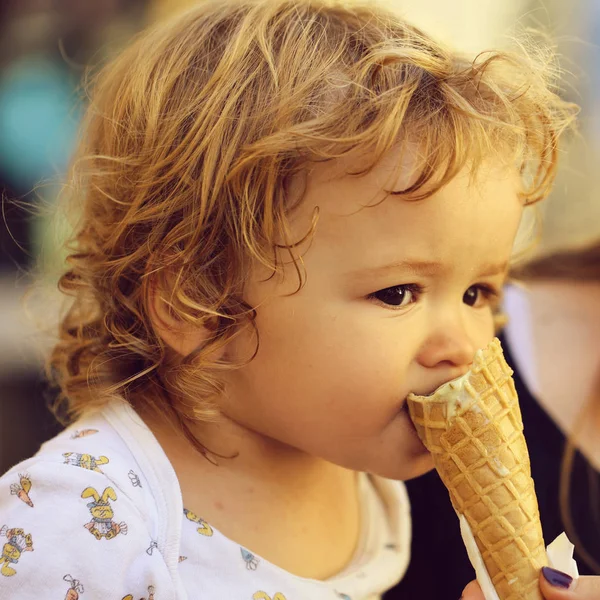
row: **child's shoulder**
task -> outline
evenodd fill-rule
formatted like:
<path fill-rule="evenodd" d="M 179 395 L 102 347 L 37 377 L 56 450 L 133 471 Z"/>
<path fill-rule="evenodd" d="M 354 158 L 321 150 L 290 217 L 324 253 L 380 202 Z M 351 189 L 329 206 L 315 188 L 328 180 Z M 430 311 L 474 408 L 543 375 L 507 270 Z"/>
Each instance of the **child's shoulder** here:
<path fill-rule="evenodd" d="M 0 546 L 3 550 L 0 559 L 0 589 L 2 598 L 65 597 L 70 588 L 76 591 L 81 588 L 91 592 L 90 597 L 144 597 L 148 595 L 148 586 L 162 581 L 164 597 L 175 598 L 168 590 L 172 587 L 169 571 L 160 552 L 152 552 L 160 529 L 152 507 L 153 497 L 144 487 L 145 479 L 135 470 L 137 464 L 127 446 L 105 419 L 98 415 L 80 421 L 44 444 L 36 455 L 14 466 L 0 478 Z"/>
<path fill-rule="evenodd" d="M 134 507 L 146 518 L 154 513 L 149 503 L 153 502 L 148 483 L 131 449 L 100 411 L 83 417 L 51 439 L 44 443 L 36 454 L 12 467 L 0 478 L 0 507 L 5 507 L 6 493 L 23 501 L 26 505 L 39 495 L 51 496 L 55 501 L 77 492 L 81 494 L 88 488 L 97 489 L 101 497 L 105 490 L 113 490 L 108 492 Z"/>

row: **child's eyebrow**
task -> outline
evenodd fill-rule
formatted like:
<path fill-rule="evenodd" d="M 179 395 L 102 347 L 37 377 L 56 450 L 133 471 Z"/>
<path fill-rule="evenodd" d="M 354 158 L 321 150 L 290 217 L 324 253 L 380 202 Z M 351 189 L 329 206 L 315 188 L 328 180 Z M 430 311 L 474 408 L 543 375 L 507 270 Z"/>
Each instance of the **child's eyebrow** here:
<path fill-rule="evenodd" d="M 362 269 L 349 273 L 350 279 L 362 279 L 366 277 L 383 276 L 397 271 L 401 271 L 416 275 L 431 276 L 437 275 L 452 270 L 451 266 L 440 262 L 414 259 L 406 259 L 384 265 Z M 500 263 L 484 263 L 478 271 L 480 277 L 489 277 L 501 274 L 506 273 L 508 269 L 508 262 L 504 261 Z"/>

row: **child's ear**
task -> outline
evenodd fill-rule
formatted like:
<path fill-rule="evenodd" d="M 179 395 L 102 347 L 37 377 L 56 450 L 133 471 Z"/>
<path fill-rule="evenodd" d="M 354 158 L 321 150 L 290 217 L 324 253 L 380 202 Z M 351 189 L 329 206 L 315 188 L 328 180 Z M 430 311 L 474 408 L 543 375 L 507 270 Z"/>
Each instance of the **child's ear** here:
<path fill-rule="evenodd" d="M 157 285 L 152 285 L 149 292 L 148 303 L 150 318 L 155 329 L 165 344 L 172 350 L 182 357 L 186 357 L 193 351 L 202 346 L 213 334 L 208 323 L 191 324 L 178 318 L 171 310 L 168 302 L 160 291 Z"/>

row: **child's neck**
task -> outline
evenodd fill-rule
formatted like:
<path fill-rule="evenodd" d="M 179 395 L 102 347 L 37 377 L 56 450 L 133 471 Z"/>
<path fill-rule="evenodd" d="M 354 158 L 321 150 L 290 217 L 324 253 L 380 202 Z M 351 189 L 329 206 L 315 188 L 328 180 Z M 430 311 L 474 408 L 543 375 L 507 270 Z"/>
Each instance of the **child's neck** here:
<path fill-rule="evenodd" d="M 317 579 L 326 579 L 341 571 L 351 559 L 357 546 L 361 524 L 357 473 L 289 447 L 226 421 L 196 428 L 194 434 L 214 451 L 224 455 L 239 453 L 234 459 L 218 459 L 217 467 L 196 452 L 182 435 L 176 436 L 171 427 L 159 424 L 144 416 L 170 461 L 179 479 L 184 505 L 229 538 L 265 559 L 299 576 Z"/>

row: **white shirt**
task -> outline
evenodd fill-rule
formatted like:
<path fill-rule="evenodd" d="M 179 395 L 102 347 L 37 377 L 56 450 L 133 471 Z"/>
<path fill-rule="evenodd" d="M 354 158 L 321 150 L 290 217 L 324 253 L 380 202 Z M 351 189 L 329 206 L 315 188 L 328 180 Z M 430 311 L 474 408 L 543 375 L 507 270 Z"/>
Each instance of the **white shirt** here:
<path fill-rule="evenodd" d="M 180 487 L 172 466 L 152 432 L 126 402 L 115 401 L 101 411 L 86 416 L 43 445 L 35 456 L 15 466 L 0 478 L 0 597 L 4 600 L 38 600 L 42 598 L 97 600 L 341 600 L 375 600 L 400 580 L 409 562 L 411 532 L 409 506 L 404 484 L 361 473 L 362 531 L 355 557 L 343 572 L 325 582 L 297 577 L 236 544 L 183 506 Z"/>

